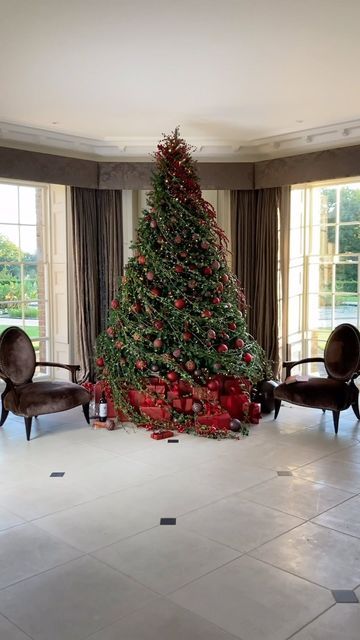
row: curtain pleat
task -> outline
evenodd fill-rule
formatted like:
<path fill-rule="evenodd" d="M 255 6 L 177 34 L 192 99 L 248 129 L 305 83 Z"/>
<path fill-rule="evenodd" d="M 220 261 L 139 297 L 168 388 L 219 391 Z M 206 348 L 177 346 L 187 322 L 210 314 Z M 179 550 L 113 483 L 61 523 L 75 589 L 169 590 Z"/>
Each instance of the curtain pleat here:
<path fill-rule="evenodd" d="M 277 282 L 278 256 L 278 212 L 280 201 L 280 189 L 275 188 L 250 191 L 231 191 L 232 236 L 233 268 L 241 283 L 249 306 L 247 317 L 249 331 L 264 349 L 267 356 L 273 363 L 274 374 L 277 372 L 279 359 L 278 334 L 278 305 Z"/>
<path fill-rule="evenodd" d="M 71 191 L 75 300 L 75 334 L 82 372 L 82 381 L 95 379 L 94 350 L 97 336 L 105 327 L 110 303 L 117 290 L 119 277 L 122 271 L 123 259 L 122 206 L 122 191 L 86 189 L 72 186 Z"/>

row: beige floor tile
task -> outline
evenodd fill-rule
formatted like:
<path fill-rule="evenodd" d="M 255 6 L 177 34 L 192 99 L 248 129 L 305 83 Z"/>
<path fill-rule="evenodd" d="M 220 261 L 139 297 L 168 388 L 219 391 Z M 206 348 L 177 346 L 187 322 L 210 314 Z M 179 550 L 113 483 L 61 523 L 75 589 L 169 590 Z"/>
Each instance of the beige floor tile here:
<path fill-rule="evenodd" d="M 360 497 L 357 496 L 340 505 L 337 506 L 327 511 L 313 520 L 313 522 L 338 531 L 355 536 L 360 538 Z"/>
<path fill-rule="evenodd" d="M 360 604 L 336 604 L 307 626 L 301 631 L 293 636 L 292 640 L 358 640 L 360 627 Z"/>

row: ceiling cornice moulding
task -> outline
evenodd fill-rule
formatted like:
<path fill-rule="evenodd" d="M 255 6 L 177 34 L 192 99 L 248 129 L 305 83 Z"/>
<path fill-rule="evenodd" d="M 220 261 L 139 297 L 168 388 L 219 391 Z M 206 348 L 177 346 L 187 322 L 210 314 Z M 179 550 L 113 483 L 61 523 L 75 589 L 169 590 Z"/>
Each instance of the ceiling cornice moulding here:
<path fill-rule="evenodd" d="M 195 147 L 194 156 L 199 162 L 252 162 L 267 160 L 339 147 L 355 145 L 360 143 L 360 119 L 325 126 L 256 139 L 244 143 L 217 138 L 188 138 L 188 142 Z M 79 136 L 68 133 L 2 121 L 0 125 L 0 146 L 36 151 L 70 157 L 101 161 L 119 162 L 124 161 L 129 162 L 150 161 L 158 142 L 158 138 L 108 137 L 101 139 Z"/>

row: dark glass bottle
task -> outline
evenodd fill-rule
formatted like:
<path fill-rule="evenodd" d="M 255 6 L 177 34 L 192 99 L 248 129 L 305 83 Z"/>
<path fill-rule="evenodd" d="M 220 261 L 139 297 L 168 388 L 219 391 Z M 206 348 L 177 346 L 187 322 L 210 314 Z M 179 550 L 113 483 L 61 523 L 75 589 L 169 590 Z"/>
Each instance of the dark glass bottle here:
<path fill-rule="evenodd" d="M 102 422 L 106 422 L 107 416 L 107 403 L 106 399 L 105 394 L 103 391 L 99 403 L 99 421 Z"/>

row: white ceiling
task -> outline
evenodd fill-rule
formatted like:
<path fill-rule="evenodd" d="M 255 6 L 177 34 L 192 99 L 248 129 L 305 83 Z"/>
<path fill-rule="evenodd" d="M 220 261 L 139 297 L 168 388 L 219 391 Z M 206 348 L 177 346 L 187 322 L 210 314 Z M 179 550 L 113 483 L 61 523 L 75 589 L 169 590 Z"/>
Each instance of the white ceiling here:
<path fill-rule="evenodd" d="M 198 158 L 235 161 L 280 156 L 360 142 L 360 95 L 359 74 L 360 52 L 360 0 L 0 0 L 0 145 L 42 150 L 80 157 L 110 159 L 147 159 L 161 135 L 180 125 L 182 135 L 198 147 Z"/>

